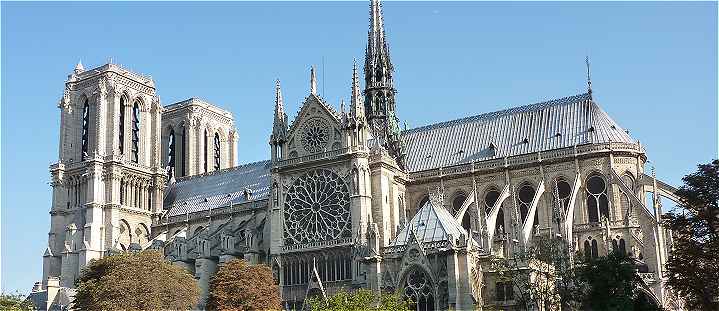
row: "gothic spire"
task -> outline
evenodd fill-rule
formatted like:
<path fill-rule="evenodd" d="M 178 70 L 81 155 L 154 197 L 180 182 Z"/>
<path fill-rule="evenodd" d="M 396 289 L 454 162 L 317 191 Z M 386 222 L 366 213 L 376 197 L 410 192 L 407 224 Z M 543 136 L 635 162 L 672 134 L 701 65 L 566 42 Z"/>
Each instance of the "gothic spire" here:
<path fill-rule="evenodd" d="M 317 81 L 316 76 L 315 67 L 316 66 L 312 65 L 311 70 L 310 89 L 310 93 L 314 95 L 317 95 Z"/>
<path fill-rule="evenodd" d="M 382 12 L 382 6 L 378 0 L 371 0 L 370 9 L 370 22 L 368 34 L 368 40 L 365 61 L 365 73 L 366 87 L 392 87 L 393 82 L 392 80 L 393 66 L 390 60 L 389 49 L 386 37 Z"/>
<path fill-rule="evenodd" d="M 356 118 L 360 116 L 364 117 L 364 109 L 361 96 L 360 85 L 357 66 L 356 59 L 354 59 L 353 64 L 352 85 L 350 114 Z"/>
<path fill-rule="evenodd" d="M 270 140 L 271 144 L 280 144 L 286 140 L 287 128 L 287 117 L 284 108 L 283 100 L 279 78 L 278 80 L 277 78 L 275 88 L 275 105 L 274 114 L 273 131 Z"/>
<path fill-rule="evenodd" d="M 395 94 L 393 79 L 394 69 L 390 59 L 388 45 L 384 28 L 384 24 L 381 7 L 379 0 L 371 0 L 370 7 L 370 22 L 368 34 L 368 43 L 365 56 L 365 66 L 364 113 L 369 124 L 370 131 L 377 144 L 382 146 L 396 161 L 400 167 L 404 167 L 404 144 L 400 135 L 400 130 L 398 124 L 399 120 L 396 115 Z"/>
<path fill-rule="evenodd" d="M 275 117 L 285 115 L 283 101 L 283 99 L 281 91 L 280 80 L 278 79 L 276 80 L 275 93 Z"/>

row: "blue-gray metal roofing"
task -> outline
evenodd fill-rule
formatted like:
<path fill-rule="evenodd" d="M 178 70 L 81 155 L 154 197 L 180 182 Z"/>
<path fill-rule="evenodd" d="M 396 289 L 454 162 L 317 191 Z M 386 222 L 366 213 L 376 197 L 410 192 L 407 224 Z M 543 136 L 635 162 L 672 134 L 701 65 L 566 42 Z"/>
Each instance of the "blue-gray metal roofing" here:
<path fill-rule="evenodd" d="M 407 154 L 406 161 L 408 170 L 413 172 L 471 162 L 487 160 L 593 143 L 616 142 L 634 143 L 633 139 L 613 120 L 586 93 L 540 103 L 503 110 L 430 125 L 407 130 L 402 133 L 407 145 Z M 494 152 L 489 148 L 492 143 L 495 147 Z"/>
<path fill-rule="evenodd" d="M 168 195 L 164 203 L 165 209 L 169 209 L 167 216 L 172 216 L 209 210 L 215 208 L 244 203 L 248 201 L 244 194 L 245 189 L 249 189 L 251 193 L 250 200 L 266 199 L 269 195 L 271 162 L 268 160 L 250 163 L 204 175 L 194 176 L 179 180 L 168 188 Z"/>
<path fill-rule="evenodd" d="M 398 234 L 389 246 L 396 246 L 407 245 L 410 241 L 410 230 L 414 231 L 419 242 L 424 243 L 428 242 L 449 241 L 449 235 L 452 235 L 455 239 L 462 235 L 467 236 L 467 232 L 454 218 L 447 210 L 442 207 L 434 207 L 430 199 L 424 206 L 420 208 L 414 216 L 409 222 Z"/>

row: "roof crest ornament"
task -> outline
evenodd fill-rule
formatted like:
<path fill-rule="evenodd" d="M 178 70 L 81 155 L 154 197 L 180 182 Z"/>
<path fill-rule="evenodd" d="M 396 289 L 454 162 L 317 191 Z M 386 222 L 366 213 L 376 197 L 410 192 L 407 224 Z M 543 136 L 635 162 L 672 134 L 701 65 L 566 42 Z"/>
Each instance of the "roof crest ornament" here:
<path fill-rule="evenodd" d="M 315 66 L 313 64 L 311 67 L 311 72 L 310 89 L 310 93 L 314 95 L 317 95 L 317 82 Z"/>
<path fill-rule="evenodd" d="M 590 65 L 589 56 L 586 56 L 585 60 L 586 66 L 587 82 L 588 90 L 587 92 L 590 98 L 590 100 L 592 100 L 592 96 L 591 79 Z"/>

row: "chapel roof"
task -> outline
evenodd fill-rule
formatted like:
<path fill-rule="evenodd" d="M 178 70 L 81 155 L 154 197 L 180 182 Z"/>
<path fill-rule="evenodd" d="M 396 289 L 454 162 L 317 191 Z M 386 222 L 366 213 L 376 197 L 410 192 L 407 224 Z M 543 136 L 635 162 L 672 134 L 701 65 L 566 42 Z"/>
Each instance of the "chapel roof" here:
<path fill-rule="evenodd" d="M 413 230 L 418 242 L 423 243 L 427 243 L 445 241 L 453 241 L 463 235 L 467 237 L 467 232 L 444 207 L 436 207 L 429 199 L 417 212 L 409 222 L 405 225 L 391 242 L 389 246 L 400 246 L 410 244 Z"/>
<path fill-rule="evenodd" d="M 268 160 L 246 164 L 205 174 L 181 178 L 168 187 L 164 205 L 169 210 L 166 215 L 168 217 L 201 211 L 258 200 L 266 199 L 269 195 L 270 181 L 270 167 L 272 163 Z M 251 194 L 249 198 L 244 195 L 247 189 Z"/>
<path fill-rule="evenodd" d="M 604 111 L 593 101 L 588 93 L 576 95 L 528 105 L 433 124 L 407 130 L 402 133 L 407 146 L 406 164 L 409 171 L 414 172 L 472 162 L 512 156 L 594 143 L 619 142 L 634 143 L 633 139 Z"/>

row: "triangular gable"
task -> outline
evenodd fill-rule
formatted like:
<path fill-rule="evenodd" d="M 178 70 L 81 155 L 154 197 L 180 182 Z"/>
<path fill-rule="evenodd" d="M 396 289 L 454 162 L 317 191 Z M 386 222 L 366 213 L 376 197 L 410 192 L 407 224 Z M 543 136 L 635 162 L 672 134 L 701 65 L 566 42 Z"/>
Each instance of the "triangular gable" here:
<path fill-rule="evenodd" d="M 288 137 L 292 136 L 295 130 L 301 122 L 297 122 L 307 117 L 310 113 L 311 107 L 320 107 L 323 112 L 332 120 L 336 123 L 338 127 L 341 121 L 341 117 L 339 113 L 335 109 L 329 105 L 319 96 L 314 94 L 310 94 L 310 95 L 306 97 L 299 111 L 289 127 L 288 133 Z"/>

